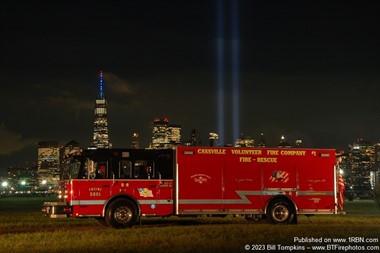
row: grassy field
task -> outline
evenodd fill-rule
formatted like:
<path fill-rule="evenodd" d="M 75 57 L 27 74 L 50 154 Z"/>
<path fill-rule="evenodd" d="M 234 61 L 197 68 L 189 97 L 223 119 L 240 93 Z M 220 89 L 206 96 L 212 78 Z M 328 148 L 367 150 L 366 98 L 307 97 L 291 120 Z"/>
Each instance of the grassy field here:
<path fill-rule="evenodd" d="M 348 239 L 348 237 L 364 237 L 364 239 L 372 238 L 372 242 L 339 242 L 340 246 L 380 247 L 380 210 L 373 201 L 359 201 L 347 202 L 345 207 L 347 215 L 339 215 L 316 216 L 308 218 L 300 216 L 298 225 L 274 225 L 263 222 L 248 222 L 241 218 L 228 217 L 224 218 L 181 218 L 177 217 L 165 218 L 149 218 L 143 219 L 143 226 L 136 226 L 130 229 L 118 230 L 103 227 L 92 219 L 50 219 L 42 217 L 40 210 L 42 203 L 47 199 L 25 198 L 16 199 L 6 198 L 0 200 L 0 244 L 4 252 L 148 252 L 244 252 L 263 249 L 272 246 L 284 252 L 298 251 L 296 247 L 304 247 L 303 252 L 313 252 L 312 246 L 325 246 L 338 243 L 328 242 L 337 239 Z M 295 237 L 302 238 L 313 238 L 323 242 L 295 242 Z M 372 248 L 366 252 L 379 252 Z M 344 252 L 338 249 L 334 251 Z"/>

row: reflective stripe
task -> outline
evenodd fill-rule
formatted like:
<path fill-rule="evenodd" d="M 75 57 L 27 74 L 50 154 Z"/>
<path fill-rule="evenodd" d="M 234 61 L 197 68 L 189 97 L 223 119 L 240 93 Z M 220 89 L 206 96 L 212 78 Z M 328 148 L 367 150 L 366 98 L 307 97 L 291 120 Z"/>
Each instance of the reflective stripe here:
<path fill-rule="evenodd" d="M 303 209 L 298 211 L 299 214 L 332 214 L 336 213 L 334 209 Z"/>
<path fill-rule="evenodd" d="M 297 196 L 315 196 L 319 195 L 330 196 L 334 196 L 334 192 L 332 191 L 298 191 L 296 192 Z"/>
<path fill-rule="evenodd" d="M 72 200 L 74 201 L 70 201 L 70 205 L 104 205 L 106 202 L 106 200 Z M 139 204 L 173 204 L 173 200 L 138 200 Z"/>
<path fill-rule="evenodd" d="M 173 200 L 138 200 L 139 204 L 143 205 L 144 204 L 164 204 L 162 205 L 168 204 L 172 205 L 173 204 Z"/>
<path fill-rule="evenodd" d="M 106 201 L 107 200 L 72 200 L 71 202 L 70 200 L 70 205 L 104 205 Z"/>

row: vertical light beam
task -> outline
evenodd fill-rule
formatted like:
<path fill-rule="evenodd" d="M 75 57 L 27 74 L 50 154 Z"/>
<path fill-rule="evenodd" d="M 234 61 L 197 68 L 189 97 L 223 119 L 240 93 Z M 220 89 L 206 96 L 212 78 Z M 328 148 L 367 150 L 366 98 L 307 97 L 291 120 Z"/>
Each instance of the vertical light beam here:
<path fill-rule="evenodd" d="M 231 37 L 232 42 L 231 49 L 231 56 L 232 60 L 231 64 L 232 86 L 232 105 L 233 135 L 233 143 L 239 138 L 240 134 L 240 108 L 239 95 L 240 97 L 239 90 L 239 17 L 239 0 L 232 0 L 231 3 L 232 3 L 231 10 L 232 14 Z"/>
<path fill-rule="evenodd" d="M 216 20 L 216 59 L 217 75 L 216 79 L 217 85 L 217 129 L 219 137 L 219 143 L 224 146 L 224 136 L 225 112 L 224 103 L 225 105 L 224 98 L 225 97 L 224 90 L 224 24 L 223 26 L 224 18 L 224 10 L 223 6 L 224 2 L 223 0 L 216 0 L 216 13 L 217 11 Z"/>

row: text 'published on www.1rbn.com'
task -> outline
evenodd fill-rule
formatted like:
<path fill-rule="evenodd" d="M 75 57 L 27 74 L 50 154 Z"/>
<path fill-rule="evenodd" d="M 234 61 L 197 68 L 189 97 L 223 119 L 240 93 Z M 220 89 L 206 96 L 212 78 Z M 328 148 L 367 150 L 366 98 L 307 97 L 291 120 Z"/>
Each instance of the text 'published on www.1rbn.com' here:
<path fill-rule="evenodd" d="M 243 246 L 246 251 L 281 251 L 285 252 L 306 251 L 333 251 L 344 252 L 351 251 L 380 252 L 380 242 L 379 238 L 352 237 L 343 238 L 339 238 L 317 237 L 319 238 L 311 237 L 293 237 L 293 245 L 275 244 L 247 244 Z"/>

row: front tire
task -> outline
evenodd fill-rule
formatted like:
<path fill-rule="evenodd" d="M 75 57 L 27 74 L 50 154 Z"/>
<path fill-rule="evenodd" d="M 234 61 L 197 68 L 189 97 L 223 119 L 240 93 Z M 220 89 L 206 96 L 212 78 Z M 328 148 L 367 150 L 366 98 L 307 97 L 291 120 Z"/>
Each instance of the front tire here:
<path fill-rule="evenodd" d="M 286 224 L 295 223 L 296 221 L 296 217 L 295 208 L 288 201 L 281 199 L 277 199 L 279 200 L 274 200 L 270 205 L 268 215 L 272 223 L 277 224 Z"/>
<path fill-rule="evenodd" d="M 108 225 L 109 225 L 117 229 L 120 229 L 129 227 L 133 226 L 136 222 L 138 218 L 138 212 L 137 208 L 135 204 L 129 200 L 125 199 L 119 199 L 114 201 L 113 201 L 107 209 L 105 219 Z"/>

